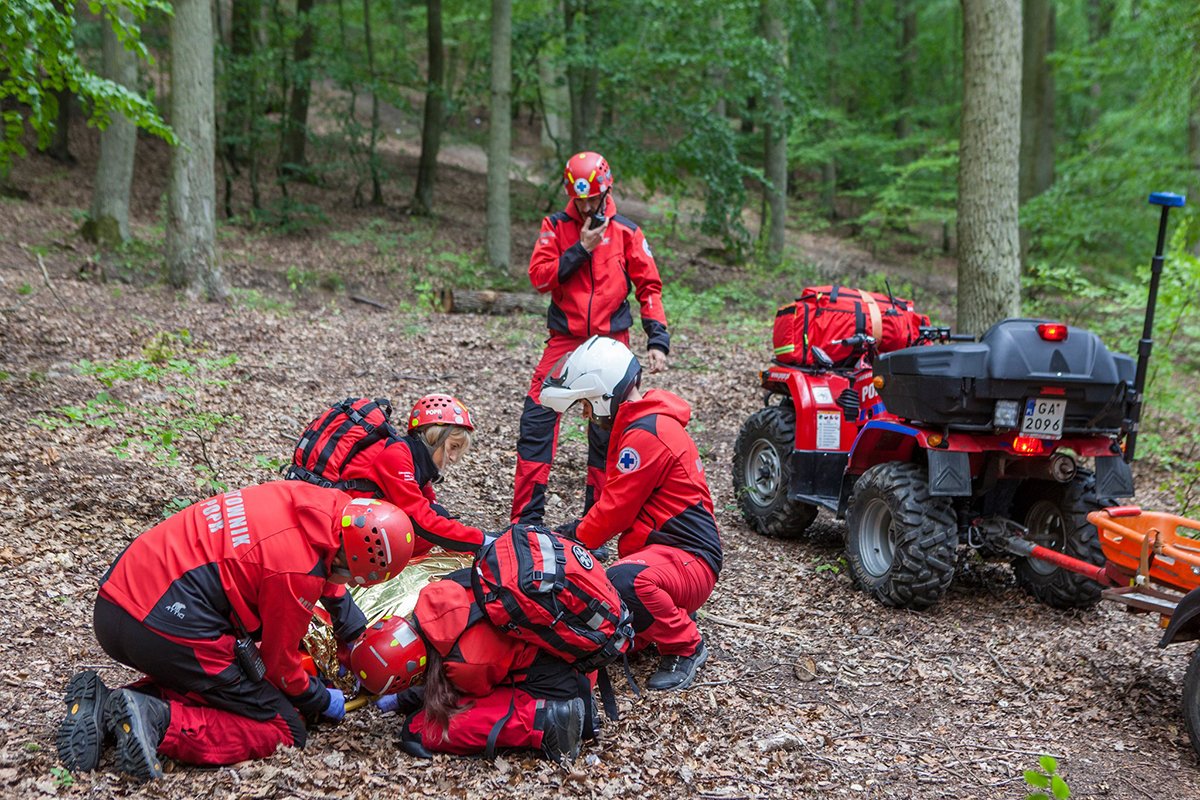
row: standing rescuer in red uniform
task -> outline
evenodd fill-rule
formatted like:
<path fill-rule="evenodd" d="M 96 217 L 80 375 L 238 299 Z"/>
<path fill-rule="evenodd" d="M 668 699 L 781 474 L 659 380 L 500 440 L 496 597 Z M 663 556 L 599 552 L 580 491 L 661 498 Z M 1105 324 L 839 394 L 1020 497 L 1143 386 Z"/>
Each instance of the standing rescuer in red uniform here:
<path fill-rule="evenodd" d="M 665 390 L 640 391 L 641 365 L 625 345 L 610 338 L 593 337 L 559 362 L 548 375 L 540 395 L 541 402 L 560 414 L 582 401 L 584 417 L 612 432 L 606 463 L 607 481 L 603 495 L 581 520 L 560 527 L 558 532 L 576 537 L 584 546 L 595 550 L 616 535 L 619 559 L 606 572 L 633 616 L 636 648 L 654 642 L 662 655 L 660 666 L 647 683 L 651 690 L 687 689 L 709 654 L 692 615 L 710 597 L 724 558 L 711 498 L 696 445 L 684 429 L 692 414 L 686 401 Z"/>
<path fill-rule="evenodd" d="M 112 658 L 147 675 L 146 680 L 111 692 L 92 670 L 77 673 L 66 686 L 67 713 L 56 736 L 59 756 L 70 770 L 91 770 L 98 765 L 106 729 L 116 737 L 117 767 L 143 780 L 161 776 L 160 755 L 199 765 L 229 764 L 270 755 L 279 745 L 303 747 L 306 741 L 305 718 L 339 721 L 345 713 L 345 697 L 304 672 L 299 649 L 317 602 L 347 583 L 371 585 L 397 576 L 408 562 L 415 537 L 410 519 L 394 505 L 296 481 L 280 481 L 223 493 L 183 510 L 136 538 L 102 577 L 94 614 L 95 635 Z M 364 631 L 367 620 L 346 596 L 334 621 L 335 637 L 348 643 Z"/>
<path fill-rule="evenodd" d="M 542 384 L 552 365 L 593 335 L 610 336 L 628 345 L 632 316 L 628 298 L 631 287 L 639 302 L 642 324 L 648 338 L 647 367 L 651 373 L 666 369 L 670 342 L 661 296 L 662 284 L 651 250 L 637 224 L 619 214 L 610 193 L 613 181 L 607 159 L 594 152 L 582 152 L 569 159 L 564 169 L 563 188 L 570 199 L 565 209 L 545 218 L 529 264 L 530 279 L 536 291 L 552 295 L 548 313 L 549 339 L 531 380 L 520 422 L 511 520 L 515 523 L 540 524 L 543 520 L 546 486 L 557 444 L 560 415 L 538 403 Z M 588 427 L 588 459 L 585 511 L 600 497 L 605 481 L 604 461 L 608 440 L 607 432 L 590 423 Z"/>

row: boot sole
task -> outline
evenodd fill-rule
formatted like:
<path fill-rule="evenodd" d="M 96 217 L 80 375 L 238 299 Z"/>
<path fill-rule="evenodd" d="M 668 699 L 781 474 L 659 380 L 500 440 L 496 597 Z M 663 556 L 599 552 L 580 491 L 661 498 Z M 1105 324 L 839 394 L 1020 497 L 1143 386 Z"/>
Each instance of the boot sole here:
<path fill-rule="evenodd" d="M 104 710 L 110 692 L 97 674 L 91 670 L 75 674 L 69 681 L 65 691 L 64 700 L 68 708 L 67 715 L 60 724 L 56 737 L 56 747 L 60 760 L 69 771 L 93 771 L 98 766 L 104 744 Z"/>
<path fill-rule="evenodd" d="M 160 778 L 163 774 L 160 760 L 156 751 L 157 745 L 152 743 L 152 737 L 139 714 L 130 690 L 119 690 L 110 694 L 106 707 L 106 723 L 110 731 L 115 735 L 118 764 L 120 770 L 142 781 Z"/>
<path fill-rule="evenodd" d="M 582 698 L 577 697 L 571 700 L 571 713 L 570 722 L 575 733 L 570 750 L 562 756 L 562 764 L 568 768 L 578 758 L 581 748 L 584 723 L 585 705 Z"/>

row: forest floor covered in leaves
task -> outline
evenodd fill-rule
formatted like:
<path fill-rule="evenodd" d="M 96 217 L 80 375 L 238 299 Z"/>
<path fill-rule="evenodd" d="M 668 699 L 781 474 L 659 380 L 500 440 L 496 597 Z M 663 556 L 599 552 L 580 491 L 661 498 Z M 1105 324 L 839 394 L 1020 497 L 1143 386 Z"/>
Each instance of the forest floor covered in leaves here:
<path fill-rule="evenodd" d="M 96 667 L 111 686 L 134 677 L 99 650 L 90 626 L 97 579 L 125 544 L 164 515 L 210 493 L 212 479 L 231 487 L 272 479 L 306 421 L 329 402 L 350 395 L 388 396 L 402 407 L 429 390 L 453 391 L 471 406 L 480 426 L 474 449 L 438 489 L 447 506 L 486 529 L 502 526 L 509 507 L 519 411 L 546 332 L 540 318 L 435 314 L 413 302 L 421 254 L 466 251 L 482 242 L 482 176 L 446 167 L 439 218 L 425 224 L 392 210 L 379 216 L 327 199 L 321 232 L 284 234 L 222 226 L 220 246 L 236 296 L 232 305 L 188 304 L 159 284 L 136 279 L 148 258 L 135 250 L 100 266 L 74 234 L 92 167 L 60 168 L 36 158 L 16 174 L 32 192 L 31 201 L 0 200 L 0 475 L 4 527 L 0 563 L 0 796 L 271 798 L 364 797 L 792 798 L 796 797 L 1023 798 L 1023 770 L 1036 768 L 1039 754 L 1054 755 L 1076 798 L 1200 797 L 1200 773 L 1178 710 L 1190 645 L 1160 650 L 1154 621 L 1108 604 L 1072 614 L 1040 607 L 1016 588 L 1008 565 L 965 558 L 948 597 L 930 612 L 885 610 L 854 588 L 839 559 L 843 524 L 824 516 L 804 540 L 770 540 L 750 532 L 737 511 L 729 478 L 737 428 L 761 403 L 755 376 L 770 354 L 770 319 L 754 329 L 694 317 L 676 327 L 671 370 L 645 381 L 684 396 L 695 409 L 690 430 L 700 446 L 726 548 L 726 567 L 699 620 L 713 656 L 690 692 L 634 696 L 616 676 L 621 712 L 569 773 L 521 753 L 494 761 L 440 756 L 429 762 L 408 758 L 396 748 L 396 722 L 370 708 L 350 714 L 343 725 L 315 730 L 305 750 L 213 770 L 171 764 L 165 779 L 140 787 L 108 769 L 70 776 L 59 771 L 53 741 L 66 680 L 80 667 Z M 552 479 L 548 522 L 566 521 L 580 511 L 585 455 L 582 427 L 569 419 Z M 153 150 L 140 164 L 136 234 L 162 241 L 155 219 L 161 179 Z M 537 222 L 519 223 L 513 251 L 532 243 Z M 1148 491 L 1138 498 L 1148 507 L 1167 510 L 1165 498 Z M 631 664 L 640 682 L 654 670 L 653 658 Z M 840 242 L 813 239 L 815 249 L 842 253 Z M 350 300 L 351 293 L 373 297 L 387 310 Z M 823 263 L 835 275 L 846 270 L 840 255 Z M 1148 466 L 1139 468 L 1141 486 L 1153 486 Z"/>

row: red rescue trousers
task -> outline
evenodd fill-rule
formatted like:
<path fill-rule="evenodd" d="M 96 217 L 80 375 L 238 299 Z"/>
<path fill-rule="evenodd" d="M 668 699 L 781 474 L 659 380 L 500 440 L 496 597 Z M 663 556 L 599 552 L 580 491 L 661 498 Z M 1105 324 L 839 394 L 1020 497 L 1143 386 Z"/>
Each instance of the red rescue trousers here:
<path fill-rule="evenodd" d="M 485 751 L 492 728 L 512 710 L 511 716 L 503 723 L 495 743 L 498 748 L 523 748 L 536 749 L 540 747 L 543 733 L 537 724 L 540 720 L 538 712 L 547 701 L 535 698 L 519 688 L 499 687 L 485 697 L 464 697 L 460 703 L 460 710 L 450 717 L 449 726 L 447 731 L 428 720 L 423 710 L 414 715 L 409 724 L 410 732 L 419 736 L 422 744 L 428 751 L 470 755 Z"/>
<path fill-rule="evenodd" d="M 662 655 L 691 656 L 702 642 L 699 630 L 690 615 L 700 608 L 711 594 L 717 578 L 705 560 L 677 547 L 652 544 L 616 561 L 606 572 L 632 614 L 635 636 L 634 649 L 640 649 L 651 643 L 656 644 Z"/>
<path fill-rule="evenodd" d="M 561 416 L 552 410 L 540 405 L 539 400 L 543 381 L 560 358 L 570 353 L 590 337 L 578 337 L 552 332 L 533 375 L 520 420 L 513 504 L 510 517 L 513 523 L 539 524 L 543 522 L 546 489 L 557 444 Z M 609 437 L 608 432 L 589 422 L 588 427 L 588 459 L 584 513 L 600 497 L 605 481 L 604 473 Z M 628 346 L 630 333 L 626 330 L 610 334 L 612 338 Z"/>
<path fill-rule="evenodd" d="M 306 741 L 306 730 L 299 713 L 282 692 L 266 681 L 251 682 L 238 665 L 233 654 L 233 636 L 227 635 L 214 640 L 189 640 L 164 634 L 148 627 L 116 605 L 103 598 L 97 598 L 94 623 L 98 642 L 112 658 L 146 674 L 147 678 L 127 688 L 158 696 L 170 704 L 170 721 L 158 754 L 194 765 L 225 765 L 271 755 L 279 745 L 303 747 Z"/>

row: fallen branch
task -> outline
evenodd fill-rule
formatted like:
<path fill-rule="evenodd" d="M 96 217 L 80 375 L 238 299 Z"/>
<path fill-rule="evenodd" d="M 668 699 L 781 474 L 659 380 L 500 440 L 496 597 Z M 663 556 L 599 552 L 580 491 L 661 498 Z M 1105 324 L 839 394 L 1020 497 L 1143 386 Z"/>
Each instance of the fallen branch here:
<path fill-rule="evenodd" d="M 371 306 L 383 310 L 389 310 L 390 307 L 376 300 L 358 295 L 350 295 L 350 299 L 353 301 Z"/>
<path fill-rule="evenodd" d="M 65 303 L 57 293 L 52 285 L 41 254 L 36 254 L 36 259 L 41 271 L 45 285 L 62 307 L 64 311 L 70 312 Z"/>
<path fill-rule="evenodd" d="M 529 313 L 542 314 L 546 313 L 548 301 L 545 295 L 494 290 L 472 290 L 440 289 L 434 302 L 435 309 L 447 313 L 472 313 L 502 315 L 519 311 Z"/>
<path fill-rule="evenodd" d="M 790 628 L 774 627 L 748 622 L 729 619 L 702 610 L 697 613 L 704 619 L 725 626 L 761 632 L 778 634 L 787 636 L 808 637 L 807 633 Z"/>

